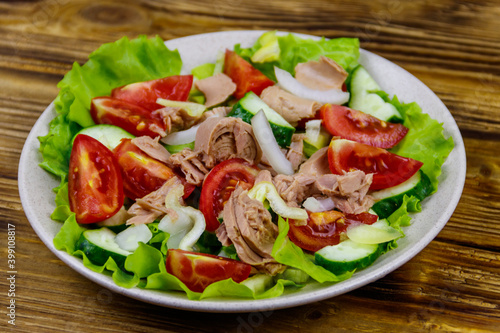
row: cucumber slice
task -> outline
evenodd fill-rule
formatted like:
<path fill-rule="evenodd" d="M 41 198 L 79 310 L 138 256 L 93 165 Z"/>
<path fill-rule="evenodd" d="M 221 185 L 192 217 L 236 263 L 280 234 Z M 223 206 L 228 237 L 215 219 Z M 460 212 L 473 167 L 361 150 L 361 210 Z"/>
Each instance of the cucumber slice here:
<path fill-rule="evenodd" d="M 396 229 L 392 227 L 386 219 L 383 219 L 378 221 L 371 225 L 361 224 L 357 226 L 349 228 L 347 231 L 347 237 L 351 240 L 357 243 L 364 244 L 378 244 L 385 243 L 404 236 L 401 232 Z"/>
<path fill-rule="evenodd" d="M 115 236 L 115 241 L 122 250 L 134 252 L 139 246 L 139 242 L 147 243 L 152 238 L 152 234 L 150 230 L 146 224 L 139 225 L 134 225 L 130 226 Z"/>
<path fill-rule="evenodd" d="M 354 69 L 351 75 L 350 86 L 351 98 L 349 102 L 349 106 L 350 108 L 364 112 L 382 120 L 392 122 L 402 122 L 402 118 L 398 110 L 391 104 L 386 102 L 377 94 L 375 92 L 383 90 L 381 88 L 364 68 L 360 65 Z"/>
<path fill-rule="evenodd" d="M 296 129 L 291 125 L 278 113 L 272 109 L 253 92 L 249 92 L 233 106 L 232 110 L 228 115 L 228 116 L 240 118 L 247 123 L 251 123 L 251 119 L 261 110 L 265 113 L 266 117 L 270 124 L 273 133 L 279 145 L 284 148 L 290 145 L 292 136 Z"/>
<path fill-rule="evenodd" d="M 279 274 L 275 276 L 275 280 L 279 279 L 283 279 L 292 281 L 296 283 L 297 284 L 305 284 L 309 279 L 309 275 L 302 270 L 292 267 L 288 267 L 284 272 Z"/>
<path fill-rule="evenodd" d="M 126 131 L 119 127 L 113 125 L 105 124 L 96 125 L 84 128 L 75 135 L 72 140 L 72 145 L 75 138 L 77 134 L 84 134 L 89 136 L 97 140 L 107 147 L 108 149 L 112 150 L 119 145 L 121 140 L 125 138 L 133 139 L 135 136 Z"/>
<path fill-rule="evenodd" d="M 113 258 L 120 268 L 123 268 L 126 258 L 131 252 L 121 249 L 115 240 L 116 234 L 107 228 L 101 228 L 99 229 L 87 230 L 83 232 L 76 244 L 76 248 L 84 252 L 90 261 L 97 265 L 104 265 L 110 256 Z"/>
<path fill-rule="evenodd" d="M 112 231 L 116 233 L 118 233 L 126 229 L 127 228 L 126 221 L 130 216 L 128 215 L 127 211 L 123 205 L 118 212 L 111 217 L 105 220 L 95 223 L 99 227 L 106 227 Z"/>
<path fill-rule="evenodd" d="M 401 206 L 405 194 L 409 197 L 413 196 L 421 200 L 433 193 L 433 187 L 427 175 L 426 175 L 420 170 L 416 174 L 402 184 L 386 189 L 374 192 L 371 194 L 377 202 L 372 206 L 372 210 L 382 219 L 386 218 L 389 216 Z"/>
<path fill-rule="evenodd" d="M 239 283 L 246 286 L 252 290 L 255 294 L 259 294 L 263 292 L 269 288 L 273 285 L 273 277 L 269 275 L 265 274 L 257 274 Z"/>
<path fill-rule="evenodd" d="M 303 151 L 307 158 L 314 154 L 318 150 L 326 146 L 330 143 L 332 137 L 321 125 L 321 120 L 311 120 L 306 123 L 306 133 L 304 141 Z M 316 126 L 319 121 L 319 130 Z"/>
<path fill-rule="evenodd" d="M 372 264 L 382 253 L 381 248 L 378 244 L 361 244 L 348 239 L 336 245 L 324 247 L 315 253 L 315 263 L 337 275 L 356 269 L 357 270 L 364 268 Z"/>
<path fill-rule="evenodd" d="M 172 155 L 181 151 L 185 148 L 189 148 L 193 150 L 194 148 L 194 140 L 193 142 L 185 144 L 176 145 L 172 145 L 164 144 L 164 146 Z"/>

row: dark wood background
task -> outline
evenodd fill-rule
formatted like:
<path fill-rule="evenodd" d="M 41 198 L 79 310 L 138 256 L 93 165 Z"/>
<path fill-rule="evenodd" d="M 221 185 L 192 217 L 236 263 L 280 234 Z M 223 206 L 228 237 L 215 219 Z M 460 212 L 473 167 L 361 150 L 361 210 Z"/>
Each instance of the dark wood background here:
<path fill-rule="evenodd" d="M 472 331 L 479 332 L 500 331 L 500 7 L 500 1 L 402 0 L 339 1 L 297 0 L 255 0 L 165 1 L 151 0 L 129 1 L 107 1 L 31 0 L 27 1 L 0 1 L 0 204 L 2 269 L 0 330 L 17 330 L 25 332 L 113 332 L 146 332 L 160 330 L 175 332 L 344 332 L 361 331 L 391 332 L 436 331 L 453 332 Z M 103 43 L 114 41 L 125 35 L 134 37 L 140 34 L 159 35 L 166 40 L 198 33 L 242 29 L 277 29 L 331 37 L 359 37 L 362 46 L 402 66 L 429 86 L 447 105 L 461 129 L 467 152 L 467 177 L 462 198 L 452 218 L 434 241 L 411 261 L 379 281 L 347 294 L 317 303 L 271 313 L 215 314 L 193 313 L 150 305 L 115 294 L 82 277 L 56 258 L 37 237 L 23 213 L 17 187 L 17 165 L 24 142 L 36 119 L 57 94 L 56 84 L 76 61 L 83 63 L 91 52 Z M 8 284 L 6 279 L 7 261 L 7 223 L 15 224 L 17 240 L 16 328 L 7 325 L 6 308 Z"/>

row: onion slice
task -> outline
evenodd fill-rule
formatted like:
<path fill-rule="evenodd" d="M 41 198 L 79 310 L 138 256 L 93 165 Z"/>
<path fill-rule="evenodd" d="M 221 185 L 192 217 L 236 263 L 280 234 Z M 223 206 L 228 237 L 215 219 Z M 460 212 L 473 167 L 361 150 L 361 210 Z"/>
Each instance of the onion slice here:
<path fill-rule="evenodd" d="M 307 87 L 298 81 L 288 72 L 275 66 L 274 69 L 276 78 L 280 87 L 294 95 L 299 97 L 316 101 L 323 104 L 327 103 L 341 105 L 345 103 L 349 100 L 349 93 L 339 89 L 321 90 L 317 90 Z"/>
<path fill-rule="evenodd" d="M 294 170 L 290 161 L 286 159 L 277 142 L 274 136 L 266 116 L 263 110 L 261 110 L 251 119 L 251 123 L 253 130 L 255 136 L 263 153 L 271 166 L 278 174 L 294 175 Z"/>
<path fill-rule="evenodd" d="M 314 212 L 321 212 L 333 210 L 335 208 L 335 204 L 331 198 L 319 199 L 317 199 L 313 197 L 309 197 L 302 203 L 303 207 L 309 211 Z"/>
<path fill-rule="evenodd" d="M 313 120 L 307 121 L 305 125 L 305 133 L 306 137 L 311 141 L 309 142 L 317 142 L 321 131 L 321 126 L 322 120 L 320 119 L 315 119 Z"/>
<path fill-rule="evenodd" d="M 193 126 L 192 127 L 188 129 L 183 131 L 175 132 L 169 134 L 165 137 L 161 139 L 161 143 L 162 142 L 169 145 L 180 145 L 189 143 L 195 141 L 196 134 L 199 127 L 200 127 L 201 123 L 200 124 Z"/>

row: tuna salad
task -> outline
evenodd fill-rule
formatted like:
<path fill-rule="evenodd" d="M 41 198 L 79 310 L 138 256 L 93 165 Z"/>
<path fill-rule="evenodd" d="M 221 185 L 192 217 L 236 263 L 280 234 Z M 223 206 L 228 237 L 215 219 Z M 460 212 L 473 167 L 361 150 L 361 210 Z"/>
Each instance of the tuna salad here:
<path fill-rule="evenodd" d="M 55 103 L 59 115 L 52 121 L 49 134 L 40 138 L 43 168 L 61 178 L 52 219 L 64 222 L 54 241 L 56 248 L 82 258 L 85 266 L 96 271 L 108 271 L 119 286 L 185 292 L 191 300 L 215 296 L 259 298 L 280 296 L 286 288 L 299 288 L 311 282 L 339 282 L 374 263 L 386 252 L 395 248 L 411 218 L 409 213 L 420 211 L 422 200 L 437 191 L 438 179 L 442 164 L 453 147 L 453 141 L 443 136 L 441 125 L 427 116 L 416 103 L 405 104 L 387 94 L 359 62 L 359 41 L 348 38 L 312 40 L 267 31 L 249 48 L 235 47 L 221 50 L 215 62 L 202 64 L 192 69 L 191 74 L 180 75 L 182 60 L 177 52 L 167 49 L 159 38 L 124 39 L 96 50 L 84 66 L 76 64 L 59 85 L 61 91 Z"/>

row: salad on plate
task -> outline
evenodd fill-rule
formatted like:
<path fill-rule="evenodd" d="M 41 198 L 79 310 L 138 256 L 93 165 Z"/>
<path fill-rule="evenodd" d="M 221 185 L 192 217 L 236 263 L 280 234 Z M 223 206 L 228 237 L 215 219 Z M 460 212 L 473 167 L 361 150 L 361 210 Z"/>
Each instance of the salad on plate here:
<path fill-rule="evenodd" d="M 437 191 L 441 167 L 453 147 L 453 140 L 444 138 L 442 125 L 425 114 L 416 103 L 404 103 L 384 92 L 366 69 L 358 63 L 359 40 L 347 38 L 313 40 L 266 31 L 250 49 L 235 45 L 233 49 L 220 50 L 216 62 L 198 65 L 188 75 L 181 75 L 182 61 L 178 52 L 169 50 L 160 38 L 124 39 L 99 47 L 82 67 L 76 63 L 59 84 L 60 92 L 54 103 L 57 113 L 46 136 L 39 137 L 43 160 L 40 166 L 62 180 L 55 190 L 56 208 L 50 218 L 63 223 L 53 241 L 56 248 L 81 258 L 86 268 L 112 276 L 116 284 L 123 287 L 185 292 L 188 298 L 195 300 L 219 296 L 258 299 L 280 296 L 288 289 L 300 288 L 312 282 L 333 283 L 347 279 L 396 247 L 411 219 L 409 214 L 421 211 L 421 201 Z"/>

